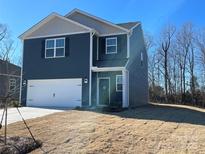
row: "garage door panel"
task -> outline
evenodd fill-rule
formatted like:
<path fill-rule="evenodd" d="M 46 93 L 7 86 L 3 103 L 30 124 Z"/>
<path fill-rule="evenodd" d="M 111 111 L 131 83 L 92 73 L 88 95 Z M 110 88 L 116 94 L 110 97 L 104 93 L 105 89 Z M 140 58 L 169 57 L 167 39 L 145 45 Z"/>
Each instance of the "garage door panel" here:
<path fill-rule="evenodd" d="M 82 79 L 51 79 L 47 80 L 29 80 L 28 83 L 27 106 L 42 106 L 47 107 L 45 106 L 52 107 L 72 107 L 81 106 L 82 90 Z"/>

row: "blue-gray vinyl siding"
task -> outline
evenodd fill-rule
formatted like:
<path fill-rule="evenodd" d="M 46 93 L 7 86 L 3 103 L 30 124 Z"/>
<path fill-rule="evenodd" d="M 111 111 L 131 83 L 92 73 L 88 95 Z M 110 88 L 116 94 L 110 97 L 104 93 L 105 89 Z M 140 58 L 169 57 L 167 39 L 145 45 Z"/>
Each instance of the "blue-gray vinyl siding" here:
<path fill-rule="evenodd" d="M 122 72 L 120 71 L 116 71 L 114 72 L 99 72 L 95 73 L 97 72 L 92 73 L 92 106 L 96 106 L 97 104 L 97 82 L 98 78 L 103 77 L 109 77 L 110 79 L 110 102 L 109 106 L 120 107 L 122 107 L 122 92 L 116 91 L 116 75 L 122 75 Z"/>
<path fill-rule="evenodd" d="M 130 38 L 130 60 L 128 65 L 129 75 L 129 105 L 130 107 L 134 107 L 144 105 L 148 103 L 148 65 L 147 54 L 144 42 L 143 34 L 142 30 L 141 25 L 138 25 L 133 31 L 133 33 Z M 141 51 L 143 54 L 143 61 L 141 61 Z"/>
<path fill-rule="evenodd" d="M 127 61 L 127 35 L 122 34 L 124 35 L 119 35 L 100 37 L 98 39 L 99 39 L 98 44 L 98 48 L 97 50 L 97 36 L 94 37 L 93 44 L 93 65 L 99 67 L 110 67 L 125 66 L 125 65 Z M 113 37 L 117 37 L 117 53 L 111 54 L 106 54 L 106 38 L 110 38 Z M 98 56 L 98 61 L 97 58 L 97 54 Z M 97 53 L 98 51 L 98 55 Z"/>
<path fill-rule="evenodd" d="M 41 79 L 55 79 L 76 78 L 80 78 L 89 80 L 89 71 L 90 63 L 89 65 L 90 49 L 90 33 L 85 33 L 83 34 L 77 34 L 73 35 L 59 36 L 60 37 L 65 37 L 66 41 L 65 50 L 66 56 L 62 58 L 57 58 L 45 59 L 44 55 L 45 51 L 45 39 L 49 38 L 40 38 L 24 40 L 24 44 L 23 67 L 23 82 L 28 80 Z M 82 86 L 82 105 L 87 106 L 89 103 L 89 83 L 84 83 L 83 81 Z M 23 105 L 26 105 L 26 93 L 27 89 L 25 85 L 22 89 L 22 96 L 21 100 Z M 50 37 L 53 38 L 59 38 L 57 37 Z"/>

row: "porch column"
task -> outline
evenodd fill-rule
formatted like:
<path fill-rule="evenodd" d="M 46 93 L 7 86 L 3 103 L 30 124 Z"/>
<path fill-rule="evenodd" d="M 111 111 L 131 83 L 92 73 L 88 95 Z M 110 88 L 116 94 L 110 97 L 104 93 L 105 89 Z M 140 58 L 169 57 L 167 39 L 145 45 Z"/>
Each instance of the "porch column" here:
<path fill-rule="evenodd" d="M 129 107 L 129 71 L 125 70 L 123 70 L 122 72 L 122 76 L 123 80 L 122 78 L 123 82 L 122 80 L 123 84 L 123 100 L 122 107 L 124 108 Z"/>

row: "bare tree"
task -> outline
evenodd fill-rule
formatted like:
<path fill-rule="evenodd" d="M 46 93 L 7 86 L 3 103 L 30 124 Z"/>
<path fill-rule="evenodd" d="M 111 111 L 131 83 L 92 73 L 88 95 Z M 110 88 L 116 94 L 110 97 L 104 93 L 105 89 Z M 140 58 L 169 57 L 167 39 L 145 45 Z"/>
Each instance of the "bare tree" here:
<path fill-rule="evenodd" d="M 160 44 L 159 53 L 162 57 L 163 61 L 163 68 L 164 82 L 165 92 L 166 100 L 167 102 L 168 90 L 168 84 L 170 88 L 171 84 L 169 77 L 168 68 L 168 58 L 172 40 L 173 40 L 175 32 L 176 32 L 176 28 L 175 27 L 171 25 L 166 25 L 168 26 L 165 26 L 161 33 L 160 43 L 158 44 Z"/>
<path fill-rule="evenodd" d="M 155 55 L 154 50 L 152 50 L 154 46 L 155 45 L 153 36 L 147 33 L 145 35 L 145 43 L 147 51 L 149 56 L 148 57 L 148 74 L 149 80 L 151 84 L 151 88 L 153 88 L 155 85 L 155 74 L 154 76 L 155 70 Z"/>
<path fill-rule="evenodd" d="M 11 62 L 14 55 L 15 51 L 14 41 L 10 39 L 5 39 L 7 40 L 3 40 L 1 44 L 0 50 L 1 50 L 0 54 L 0 58 L 5 61 Z"/>
<path fill-rule="evenodd" d="M 187 23 L 185 24 L 184 24 L 178 33 L 176 38 L 177 40 L 178 48 L 179 52 L 180 68 L 182 72 L 181 73 L 181 83 L 183 88 L 182 89 L 183 95 L 185 95 L 186 91 L 186 78 L 187 64 L 187 60 L 188 54 L 190 51 L 192 46 L 193 40 L 193 27 L 191 23 Z"/>
<path fill-rule="evenodd" d="M 196 76 L 194 75 L 195 65 L 195 53 L 193 44 L 191 44 L 189 53 L 188 54 L 188 62 L 190 77 L 190 88 L 192 96 L 192 100 L 194 98 L 196 86 L 195 81 L 196 83 Z"/>
<path fill-rule="evenodd" d="M 7 30 L 7 26 L 0 23 L 0 43 L 6 36 L 8 31 Z"/>
<path fill-rule="evenodd" d="M 201 30 L 200 30 L 198 34 L 197 32 L 196 43 L 198 48 L 200 52 L 200 57 L 199 55 L 200 62 L 203 68 L 203 71 L 205 71 L 205 28 Z"/>
<path fill-rule="evenodd" d="M 0 58 L 3 60 L 4 64 L 3 73 L 1 74 L 2 70 L 0 73 L 0 76 L 3 76 L 4 78 L 4 91 L 5 91 L 3 99 L 3 103 L 5 106 L 5 110 L 4 108 L 5 114 L 2 115 L 5 117 L 5 144 L 7 144 L 7 107 L 9 102 L 13 95 L 17 94 L 16 93 L 19 89 L 19 87 L 17 87 L 11 91 L 9 84 L 10 83 L 10 79 L 14 77 L 19 79 L 20 81 L 20 76 L 17 76 L 15 71 L 11 70 L 9 66 L 9 64 L 13 56 L 15 51 L 14 43 L 9 37 L 5 37 L 8 35 L 7 27 L 0 25 Z"/>
<path fill-rule="evenodd" d="M 185 23 L 176 31 L 175 27 L 169 25 L 163 28 L 160 34 L 158 45 L 152 49 L 156 51 L 151 51 L 149 54 L 149 78 L 150 94 L 153 94 L 153 100 L 163 102 L 169 101 L 171 102 L 187 104 L 205 106 L 205 94 L 204 90 L 205 84 L 205 28 L 201 29 L 199 33 L 196 33 L 195 28 L 191 23 Z M 147 40 L 146 45 L 148 49 L 152 48 L 153 37 L 146 36 Z M 158 87 L 158 92 L 154 94 L 154 87 Z M 160 99 L 154 99 L 158 97 Z"/>

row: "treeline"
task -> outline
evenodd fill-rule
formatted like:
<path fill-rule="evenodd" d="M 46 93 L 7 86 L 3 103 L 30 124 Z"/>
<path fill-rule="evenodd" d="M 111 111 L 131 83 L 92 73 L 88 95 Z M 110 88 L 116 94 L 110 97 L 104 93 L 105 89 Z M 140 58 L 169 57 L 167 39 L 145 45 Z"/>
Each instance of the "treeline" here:
<path fill-rule="evenodd" d="M 187 23 L 178 28 L 173 25 L 168 25 L 164 27 L 161 31 L 159 35 L 156 39 L 149 34 L 145 35 L 146 44 L 149 57 L 149 91 L 150 101 L 155 102 L 170 103 L 185 104 L 189 105 L 205 107 L 205 28 L 200 28 L 194 27 L 192 23 Z"/>

